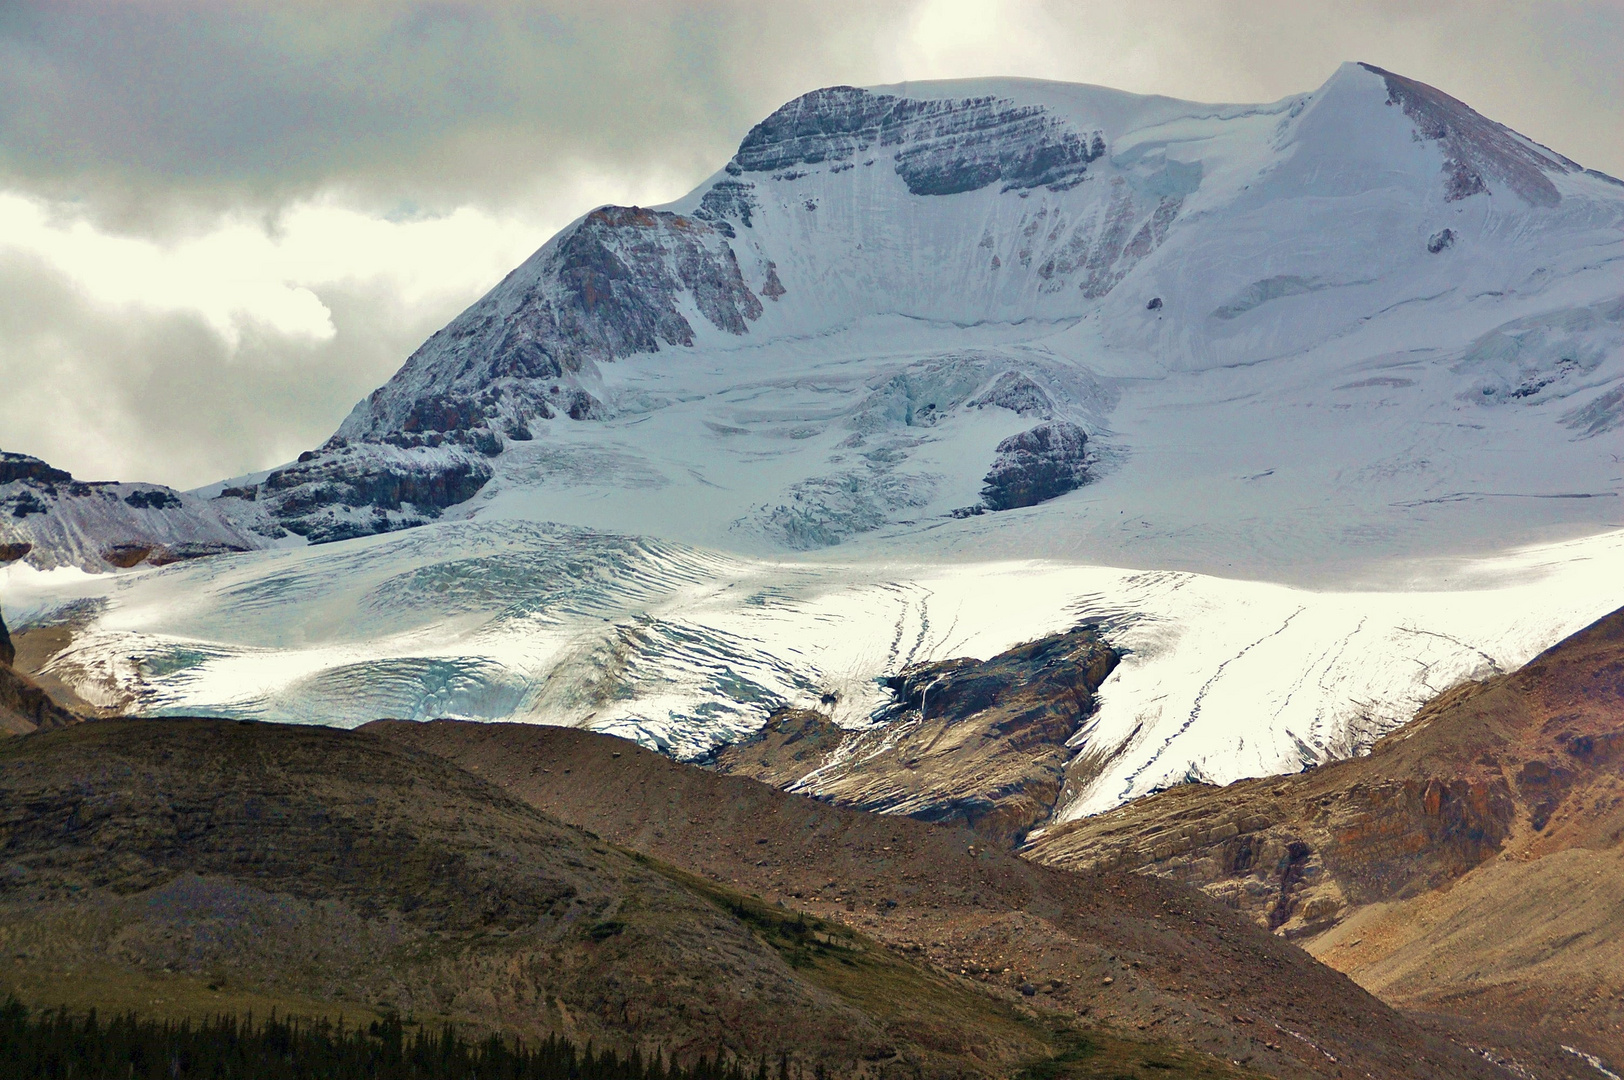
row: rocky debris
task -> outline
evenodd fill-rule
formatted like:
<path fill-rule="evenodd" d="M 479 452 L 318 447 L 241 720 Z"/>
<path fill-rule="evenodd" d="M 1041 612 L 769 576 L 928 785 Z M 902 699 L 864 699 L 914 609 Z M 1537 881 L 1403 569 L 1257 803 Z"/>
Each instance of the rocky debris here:
<path fill-rule="evenodd" d="M 759 733 L 716 754 L 714 768 L 857 809 L 963 824 L 1003 845 L 1018 844 L 1029 829 L 1048 818 L 1062 790 L 1071 753 L 1066 744 L 1093 709 L 1095 693 L 1119 658 L 1092 628 L 1082 627 L 1013 648 L 987 661 L 963 659 L 920 665 L 884 680 L 895 701 L 875 716 L 876 725 L 846 734 L 816 711 L 786 710 L 777 713 Z"/>
<path fill-rule="evenodd" d="M 1018 371 L 1006 371 L 998 377 L 988 389 L 967 403 L 971 407 L 979 408 L 994 407 L 1003 407 L 1023 416 L 1033 415 L 1048 419 L 1054 414 L 1054 404 L 1047 392 L 1028 376 Z"/>
<path fill-rule="evenodd" d="M 1063 421 L 1051 421 L 1005 439 L 996 448 L 997 457 L 984 479 L 982 501 L 991 510 L 999 511 L 1034 505 L 1057 497 L 1088 482 L 1087 435 L 1078 425 Z"/>
<path fill-rule="evenodd" d="M 1424 707 L 1411 722 L 1377 742 L 1370 754 L 1291 776 L 1242 781 L 1224 788 L 1191 783 L 1050 831 L 1031 843 L 1029 856 L 1049 864 L 1096 872 L 1108 868 L 1153 873 L 1199 887 L 1263 927 L 1297 938 L 1374 987 L 1392 985 L 1395 999 L 1476 1022 L 1496 1019 L 1497 1010 L 1554 1034 L 1572 1030 L 1576 1017 L 1565 1001 L 1624 1001 L 1624 976 L 1598 976 L 1595 953 L 1574 943 L 1622 924 L 1615 905 L 1550 908 L 1541 879 L 1568 880 L 1578 868 L 1570 852 L 1612 852 L 1607 859 L 1589 858 L 1579 876 L 1588 888 L 1624 886 L 1624 610 L 1563 641 L 1513 673 L 1449 690 Z M 1580 1025 L 1621 1058 L 1622 1006 L 1587 1011 Z M 1495 933 L 1445 928 L 1439 909 L 1455 910 L 1462 928 L 1492 917 L 1503 927 Z M 1438 983 L 1435 973 L 1446 968 L 1457 983 Z"/>
<path fill-rule="evenodd" d="M 15 661 L 15 649 L 8 629 L 4 620 L 3 611 L 0 611 L 0 667 L 10 667 Z"/>
<path fill-rule="evenodd" d="M 823 714 L 815 710 L 784 707 L 775 711 L 757 733 L 742 741 L 718 748 L 706 764 L 718 772 L 749 777 L 774 787 L 789 788 L 825 764 L 846 740 L 847 732 Z"/>
<path fill-rule="evenodd" d="M 116 568 L 131 568 L 143 563 L 156 567 L 208 556 L 241 553 L 251 549 L 241 544 L 202 541 L 171 544 L 128 543 L 112 545 L 102 551 L 102 558 Z"/>
<path fill-rule="evenodd" d="M 1562 197 L 1547 174 L 1583 172 L 1578 164 L 1479 114 L 1464 103 L 1428 85 L 1364 63 L 1360 66 L 1385 79 L 1389 103 L 1401 106 L 1422 139 L 1439 143 L 1445 155 L 1444 170 L 1447 201 L 1457 201 L 1489 190 L 1488 180 L 1501 182 L 1531 206 L 1556 206 Z"/>
<path fill-rule="evenodd" d="M 379 722 L 362 729 L 453 760 L 529 803 L 635 851 L 759 895 L 766 904 L 810 912 L 853 927 L 963 985 L 979 985 L 1057 1017 L 1115 1030 L 1153 1034 L 1171 1054 L 1180 1043 L 1215 1055 L 1214 1073 L 1227 1061 L 1282 1077 L 1483 1078 L 1499 1075 L 1493 1067 L 1398 1015 L 1281 939 L 1255 928 L 1214 902 L 1167 881 L 1123 873 L 1073 874 L 1026 862 L 964 827 L 859 812 L 678 763 L 626 742 L 577 730 L 527 724 Z M 1155 1065 L 1112 1066 L 1092 1056 L 1078 1075 L 1204 1075 L 1202 1066 L 1161 1057 Z"/>
<path fill-rule="evenodd" d="M 1146 305 L 1146 310 L 1154 311 L 1163 309 L 1164 303 L 1161 297 L 1153 297 Z"/>
<path fill-rule="evenodd" d="M 1428 252 L 1432 254 L 1438 254 L 1452 246 L 1456 239 L 1456 233 L 1450 228 L 1446 228 L 1430 236 L 1426 246 Z"/>
<path fill-rule="evenodd" d="M 847 85 L 815 90 L 785 105 L 748 132 L 729 168 L 729 172 L 781 172 L 795 165 L 846 161 L 875 150 L 889 151 L 896 172 L 914 195 L 952 195 L 1000 183 L 1005 191 L 1043 187 L 1061 191 L 1083 181 L 1089 164 L 1106 154 L 1103 132 L 1081 133 L 1040 106 L 1023 106 L 992 96 L 954 100 L 920 100 L 873 93 Z"/>
<path fill-rule="evenodd" d="M 0 563 L 24 560 L 41 570 L 73 565 L 93 572 L 144 565 L 154 565 L 227 552 L 241 552 L 265 546 L 266 538 L 231 522 L 203 500 L 159 485 L 79 481 L 69 473 L 28 455 L 0 452 Z"/>

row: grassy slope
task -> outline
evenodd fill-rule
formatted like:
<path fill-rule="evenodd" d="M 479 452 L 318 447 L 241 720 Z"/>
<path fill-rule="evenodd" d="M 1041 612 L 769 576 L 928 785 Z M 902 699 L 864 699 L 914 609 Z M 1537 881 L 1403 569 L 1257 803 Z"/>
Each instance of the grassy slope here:
<path fill-rule="evenodd" d="M 248 1011 L 370 1018 L 386 1011 L 533 1036 L 549 1031 L 624 1046 L 776 1057 L 780 1050 L 847 1076 L 1010 1075 L 1036 1065 L 1077 1076 L 1253 1076 L 1214 1059 L 1155 1043 L 1089 1035 L 1074 1022 L 932 971 L 849 929 L 775 907 L 570 828 L 441 759 L 365 733 L 198 720 L 96 722 L 0 742 L 0 986 L 35 1004 L 125 1009 L 172 1017 Z"/>

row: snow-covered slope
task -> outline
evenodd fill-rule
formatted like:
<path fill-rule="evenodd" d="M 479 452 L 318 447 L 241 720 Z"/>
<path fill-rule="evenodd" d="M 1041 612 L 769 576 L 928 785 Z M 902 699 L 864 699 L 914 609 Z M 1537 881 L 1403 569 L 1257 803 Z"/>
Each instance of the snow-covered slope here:
<path fill-rule="evenodd" d="M 266 546 L 267 538 L 241 529 L 202 499 L 160 485 L 81 481 L 35 457 L 0 451 L 0 565 L 22 560 L 36 568 L 76 567 L 94 572 L 143 565 L 157 566 L 206 555 L 246 551 Z"/>
<path fill-rule="evenodd" d="M 96 613 L 54 672 L 98 704 L 334 723 L 446 714 L 584 724 L 692 755 L 756 729 L 777 704 L 815 705 L 856 726 L 882 701 L 873 679 L 915 661 L 991 654 L 1090 617 L 1127 653 L 1076 745 L 1112 762 L 1069 812 L 1089 812 L 1192 775 L 1219 781 L 1354 753 L 1447 683 L 1513 665 L 1619 604 L 1624 443 L 1624 186 L 1537 145 L 1431 88 L 1363 65 L 1346 65 L 1321 89 L 1266 106 L 1212 106 L 1018 79 L 821 90 L 791 102 L 752 130 L 722 171 L 662 209 L 601 207 L 571 225 L 415 353 L 323 446 L 283 469 L 205 493 L 243 522 L 337 544 L 243 555 L 103 580 L 7 570 L 24 623 L 86 598 Z"/>

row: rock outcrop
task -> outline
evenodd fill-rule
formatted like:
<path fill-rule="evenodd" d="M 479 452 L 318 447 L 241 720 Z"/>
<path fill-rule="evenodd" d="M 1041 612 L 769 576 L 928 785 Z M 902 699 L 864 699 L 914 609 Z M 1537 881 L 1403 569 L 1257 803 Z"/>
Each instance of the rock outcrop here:
<path fill-rule="evenodd" d="M 884 680 L 895 701 L 875 716 L 875 726 L 845 733 L 817 712 L 791 709 L 775 715 L 758 735 L 720 751 L 713 764 L 718 771 L 748 776 L 779 787 L 859 809 L 963 824 L 1004 845 L 1017 844 L 1031 828 L 1048 818 L 1062 790 L 1072 754 L 1066 744 L 1094 708 L 1094 695 L 1119 658 L 1092 628 L 1082 627 L 1013 648 L 986 661 L 960 659 L 920 665 Z"/>
<path fill-rule="evenodd" d="M 1088 481 L 1087 435 L 1081 428 L 1069 422 L 1053 421 L 1007 438 L 998 444 L 994 463 L 984 479 L 982 502 L 989 510 L 1000 511 L 1035 505 L 1066 493 Z"/>
<path fill-rule="evenodd" d="M 993 184 L 1016 191 L 1042 187 L 1060 191 L 1081 183 L 1089 165 L 1107 152 L 1102 131 L 1079 132 L 1041 106 L 1023 106 L 991 96 L 952 100 L 917 100 L 838 85 L 809 93 L 783 106 L 749 132 L 729 166 L 729 172 L 782 172 L 795 166 L 886 155 L 913 195 L 949 195 L 978 190 Z"/>
<path fill-rule="evenodd" d="M 276 526 L 318 543 L 416 526 L 438 518 L 445 509 L 473 497 L 492 476 L 492 467 L 479 455 L 439 441 L 437 432 L 422 446 L 355 444 L 336 439 L 322 451 L 269 474 L 253 491 L 223 496 L 256 502 Z"/>

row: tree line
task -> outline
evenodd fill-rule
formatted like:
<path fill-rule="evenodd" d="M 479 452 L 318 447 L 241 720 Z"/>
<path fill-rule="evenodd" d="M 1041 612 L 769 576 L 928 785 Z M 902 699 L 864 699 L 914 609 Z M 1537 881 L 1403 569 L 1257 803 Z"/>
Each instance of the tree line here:
<path fill-rule="evenodd" d="M 769 1080 L 765 1058 L 751 1066 L 718 1053 L 683 1065 L 666 1059 L 658 1050 L 650 1060 L 636 1050 L 623 1057 L 611 1049 L 580 1048 L 556 1035 L 531 1043 L 492 1036 L 469 1039 L 453 1026 L 407 1033 L 407 1024 L 396 1015 L 361 1026 L 274 1016 L 262 1021 L 223 1015 L 201 1022 L 143 1019 L 130 1012 L 102 1020 L 95 1011 L 77 1015 L 65 1010 L 30 1010 L 13 997 L 0 1006 L 0 1075 L 12 1080 Z M 776 1072 L 787 1078 L 788 1061 L 780 1059 Z"/>

